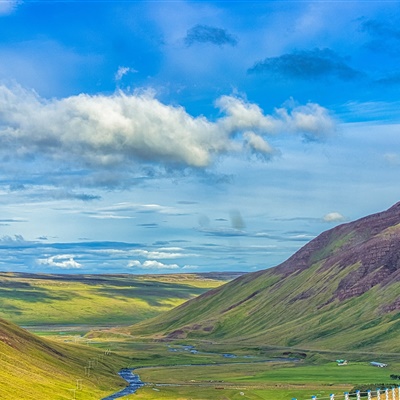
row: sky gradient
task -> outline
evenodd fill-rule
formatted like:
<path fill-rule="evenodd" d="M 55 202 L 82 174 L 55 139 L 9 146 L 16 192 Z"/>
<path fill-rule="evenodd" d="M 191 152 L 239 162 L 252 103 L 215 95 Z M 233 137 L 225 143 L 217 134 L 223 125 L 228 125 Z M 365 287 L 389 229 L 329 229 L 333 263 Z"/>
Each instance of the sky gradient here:
<path fill-rule="evenodd" d="M 59 273 L 165 273 L 218 271 L 253 271 L 278 265 L 319 233 L 335 226 L 387 208 L 400 200 L 400 12 L 400 1 L 89 1 L 0 1 L 0 270 Z"/>

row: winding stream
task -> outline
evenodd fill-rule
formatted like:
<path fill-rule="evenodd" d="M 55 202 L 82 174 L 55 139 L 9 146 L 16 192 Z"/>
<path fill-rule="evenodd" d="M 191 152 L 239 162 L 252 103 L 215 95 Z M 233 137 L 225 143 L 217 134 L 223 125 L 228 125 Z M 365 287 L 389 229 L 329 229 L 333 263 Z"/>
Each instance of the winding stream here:
<path fill-rule="evenodd" d="M 135 393 L 138 389 L 145 385 L 144 384 L 140 379 L 139 375 L 133 373 L 133 369 L 122 369 L 119 373 L 120 376 L 128 382 L 128 386 L 118 392 L 104 398 L 101 400 L 112 400 L 131 394 Z"/>
<path fill-rule="evenodd" d="M 120 376 L 128 382 L 128 386 L 120 391 L 113 394 L 102 399 L 103 400 L 113 400 L 134 393 L 143 386 L 145 385 L 140 379 L 139 375 L 133 373 L 134 369 L 129 369 L 125 368 L 127 369 L 122 369 L 119 373 Z M 193 354 L 210 354 L 217 355 L 217 353 L 205 353 L 197 351 L 193 346 L 188 346 L 182 345 L 177 347 L 168 346 L 169 351 L 185 351 L 189 352 Z M 276 358 L 278 359 L 261 360 L 250 362 L 239 362 L 234 364 L 252 364 L 256 362 L 268 362 L 281 361 L 289 362 L 298 361 L 297 359 L 285 358 Z M 228 353 L 223 353 L 219 355 L 225 358 L 253 358 L 253 356 L 238 356 L 234 354 Z M 212 364 L 197 364 L 179 365 L 175 365 L 182 367 L 208 366 L 223 365 L 214 363 Z M 165 365 L 165 367 L 170 367 L 174 365 Z M 153 368 L 150 366 L 148 367 L 140 367 L 143 368 Z"/>

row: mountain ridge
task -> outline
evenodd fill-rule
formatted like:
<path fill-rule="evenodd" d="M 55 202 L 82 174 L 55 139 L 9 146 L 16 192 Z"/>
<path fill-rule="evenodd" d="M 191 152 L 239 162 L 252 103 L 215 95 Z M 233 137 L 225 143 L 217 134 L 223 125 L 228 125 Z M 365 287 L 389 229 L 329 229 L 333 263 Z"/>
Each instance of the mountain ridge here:
<path fill-rule="evenodd" d="M 324 232 L 308 243 L 284 262 L 273 268 L 246 274 L 218 288 L 204 294 L 150 321 L 146 321 L 130 328 L 131 334 L 150 335 L 160 338 L 205 338 L 223 340 L 237 340 L 288 346 L 299 345 L 346 348 L 373 348 L 377 350 L 400 349 L 400 344 L 394 334 L 400 327 L 400 201 L 387 210 L 343 224 Z"/>

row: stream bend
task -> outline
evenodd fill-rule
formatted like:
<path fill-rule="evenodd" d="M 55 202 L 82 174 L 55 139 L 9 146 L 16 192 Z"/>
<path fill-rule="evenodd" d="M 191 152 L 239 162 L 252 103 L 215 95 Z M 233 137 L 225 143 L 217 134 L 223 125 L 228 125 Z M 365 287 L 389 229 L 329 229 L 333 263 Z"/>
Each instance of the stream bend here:
<path fill-rule="evenodd" d="M 131 394 L 135 393 L 138 389 L 145 385 L 144 384 L 140 379 L 139 375 L 133 373 L 134 369 L 122 369 L 118 374 L 125 380 L 128 382 L 128 386 L 118 392 L 104 398 L 101 400 L 112 400 Z"/>

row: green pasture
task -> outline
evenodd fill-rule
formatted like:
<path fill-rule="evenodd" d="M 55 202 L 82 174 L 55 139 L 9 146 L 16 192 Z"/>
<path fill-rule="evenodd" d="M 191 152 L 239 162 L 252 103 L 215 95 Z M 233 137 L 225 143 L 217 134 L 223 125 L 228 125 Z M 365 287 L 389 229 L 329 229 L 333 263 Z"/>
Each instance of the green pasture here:
<path fill-rule="evenodd" d="M 21 326 L 32 326 L 35 331 L 44 334 L 48 334 L 48 326 L 59 325 L 77 325 L 75 330 L 86 332 L 93 327 L 104 326 L 129 325 L 155 316 L 226 282 L 225 275 L 220 279 L 195 274 L 175 275 L 149 275 L 143 276 L 127 275 L 28 275 L 13 273 L 0 273 L 0 317 L 13 322 Z"/>
<path fill-rule="evenodd" d="M 204 382 L 217 381 L 236 383 L 256 383 L 285 385 L 286 384 L 301 385 L 313 384 L 317 383 L 323 385 L 346 385 L 365 384 L 379 382 L 390 382 L 389 376 L 399 369 L 400 365 L 384 368 L 373 367 L 364 362 L 351 364 L 339 368 L 334 362 L 324 365 L 298 365 L 294 363 L 272 362 L 261 363 L 257 362 L 243 364 L 235 363 L 219 365 L 171 367 L 165 368 L 145 368 L 139 371 L 143 381 L 165 383 L 187 383 L 193 381 L 200 383 Z"/>
<path fill-rule="evenodd" d="M 217 400 L 252 399 L 273 400 L 310 399 L 314 395 L 320 398 L 329 398 L 330 392 L 339 395 L 359 385 L 370 384 L 372 390 L 379 384 L 396 385 L 397 382 L 390 379 L 390 374 L 398 374 L 400 370 L 400 358 L 395 354 L 386 355 L 352 352 L 340 354 L 350 362 L 347 366 L 338 366 L 334 359 L 339 358 L 339 353 L 326 351 L 319 352 L 299 349 L 272 347 L 241 347 L 239 343 L 230 348 L 226 343 L 196 342 L 142 342 L 134 341 L 122 337 L 118 340 L 114 340 L 110 337 L 104 337 L 91 345 L 102 349 L 108 347 L 129 359 L 129 364 L 147 385 L 133 395 L 126 396 L 122 400 L 133 399 L 154 400 L 158 399 L 185 400 Z M 368 362 L 376 359 L 389 363 L 388 368 L 378 368 L 370 366 Z M 306 356 L 295 361 L 283 362 L 278 359 L 288 353 L 297 356 Z M 181 350 L 184 344 L 194 344 L 199 353 L 195 354 Z M 237 354 L 238 358 L 222 358 L 224 352 Z"/>
<path fill-rule="evenodd" d="M 169 368 L 143 368 L 136 371 L 144 382 L 151 382 L 149 386 L 139 390 L 136 399 L 197 399 L 222 399 L 227 400 L 240 399 L 289 400 L 293 398 L 300 400 L 310 399 L 314 394 L 318 398 L 329 398 L 329 393 L 334 393 L 338 396 L 358 385 L 365 384 L 371 384 L 371 389 L 376 389 L 374 384 L 381 383 L 391 384 L 390 374 L 400 369 L 400 362 L 388 368 L 375 368 L 364 362 L 358 362 L 341 367 L 337 366 L 334 362 L 322 365 L 307 365 L 292 363 L 277 363 L 230 364 L 226 365 L 167 367 Z M 391 385 L 395 385 L 394 380 Z"/>
<path fill-rule="evenodd" d="M 280 388 L 260 389 L 243 386 L 232 388 L 224 386 L 214 387 L 205 387 L 199 388 L 194 386 L 172 387 L 154 386 L 156 387 L 145 387 L 139 390 L 137 394 L 124 397 L 123 400 L 132 400 L 136 399 L 145 400 L 156 400 L 160 399 L 171 400 L 241 400 L 290 400 L 296 396 L 298 400 L 309 400 L 313 394 L 320 397 L 329 397 L 332 388 L 327 388 L 323 390 L 319 389 L 314 390 L 310 389 L 287 387 L 289 388 Z M 337 388 L 341 394 L 344 388 Z"/>

